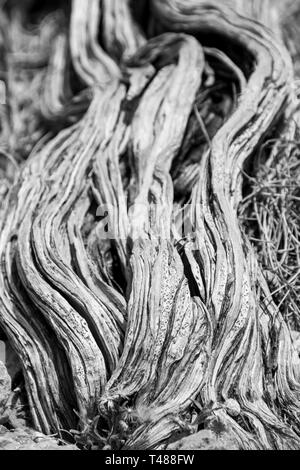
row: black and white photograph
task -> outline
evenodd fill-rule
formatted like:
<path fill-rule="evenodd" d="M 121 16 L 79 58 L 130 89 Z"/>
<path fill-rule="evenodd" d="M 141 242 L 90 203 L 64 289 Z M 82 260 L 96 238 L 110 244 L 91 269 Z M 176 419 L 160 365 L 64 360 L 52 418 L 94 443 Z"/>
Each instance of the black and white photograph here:
<path fill-rule="evenodd" d="M 171 465 L 199 467 L 204 451 L 222 451 L 222 455 L 255 455 L 263 451 L 300 451 L 300 0 L 0 0 L 0 450 L 65 451 L 80 459 L 100 451 L 97 466 L 153 467 Z"/>

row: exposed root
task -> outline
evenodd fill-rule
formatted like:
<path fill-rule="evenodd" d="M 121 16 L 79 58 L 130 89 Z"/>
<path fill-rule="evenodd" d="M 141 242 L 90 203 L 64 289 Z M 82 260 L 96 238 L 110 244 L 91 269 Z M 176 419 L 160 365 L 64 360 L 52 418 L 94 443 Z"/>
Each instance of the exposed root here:
<path fill-rule="evenodd" d="M 299 220 L 298 95 L 291 55 L 282 43 L 278 11 L 270 2 L 149 0 L 146 18 L 137 2 L 126 0 L 74 0 L 60 17 L 70 19 L 56 24 L 51 12 L 34 33 L 23 29 L 33 7 L 13 8 L 6 18 L 17 40 L 27 43 L 6 60 L 7 44 L 2 45 L 10 84 L 8 117 L 4 115 L 1 130 L 3 153 L 8 163 L 3 170 L 4 198 L 0 206 L 0 324 L 20 360 L 34 427 L 48 434 L 63 429 L 72 434 L 81 448 L 122 449 L 173 448 L 191 434 L 200 441 L 202 429 L 220 438 L 228 434 L 236 449 L 297 449 L 300 444 L 300 366 L 288 325 L 299 328 Z M 22 90 L 28 86 L 29 69 L 36 79 L 25 105 L 15 88 L 19 75 Z M 275 128 L 276 140 L 271 150 L 265 143 Z M 37 48 L 34 60 L 27 55 Z M 252 175 L 245 175 L 250 164 Z M 47 43 L 55 36 L 52 47 Z"/>

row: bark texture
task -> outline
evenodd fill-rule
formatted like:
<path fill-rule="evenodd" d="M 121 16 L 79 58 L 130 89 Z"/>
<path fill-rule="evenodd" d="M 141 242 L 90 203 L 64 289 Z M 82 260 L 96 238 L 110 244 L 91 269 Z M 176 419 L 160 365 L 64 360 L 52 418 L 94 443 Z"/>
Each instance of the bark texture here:
<path fill-rule="evenodd" d="M 239 449 L 297 449 L 300 444 L 300 362 L 290 334 L 289 323 L 274 300 L 260 259 L 239 216 L 243 195 L 244 171 L 270 134 L 289 142 L 299 139 L 298 89 L 291 55 L 284 43 L 284 34 L 291 36 L 280 22 L 279 2 L 228 0 L 224 1 L 180 0 L 73 0 L 65 11 L 48 15 L 36 30 L 23 31 L 34 2 L 12 5 L 2 21 L 2 60 L 7 72 L 8 105 L 2 113 L 1 132 L 3 155 L 3 197 L 0 203 L 0 324 L 21 363 L 34 428 L 47 434 L 77 428 L 77 441 L 102 448 L 143 449 L 183 447 L 182 435 L 205 433 L 228 434 Z M 6 50 L 26 35 L 30 36 L 16 55 Z M 105 223 L 109 223 L 109 237 L 104 237 Z M 296 149 L 285 147 L 287 157 Z M 23 69 L 21 82 L 14 77 Z M 175 220 L 184 213 L 180 225 Z M 13 88 L 24 86 L 20 93 Z"/>

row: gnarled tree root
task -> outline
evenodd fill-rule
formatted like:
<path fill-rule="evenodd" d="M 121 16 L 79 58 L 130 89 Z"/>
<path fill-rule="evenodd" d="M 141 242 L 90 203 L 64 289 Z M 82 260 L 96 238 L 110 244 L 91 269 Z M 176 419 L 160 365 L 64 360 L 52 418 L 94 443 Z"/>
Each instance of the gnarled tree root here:
<path fill-rule="evenodd" d="M 254 250 L 236 214 L 242 199 L 243 168 L 281 118 L 297 124 L 285 133 L 297 132 L 298 114 L 294 112 L 298 103 L 291 58 L 282 41 L 275 7 L 270 2 L 149 0 L 148 39 L 138 23 L 140 12 L 136 1 L 72 0 L 69 37 L 63 31 L 55 43 L 40 97 L 40 109 L 44 122 L 57 132 L 39 143 L 22 166 L 0 207 L 0 323 L 21 361 L 34 427 L 46 433 L 75 428 L 78 414 L 82 441 L 95 443 L 101 448 L 147 449 L 165 447 L 185 434 L 196 433 L 201 427 L 227 431 L 242 449 L 297 449 L 300 444 L 300 366 L 285 319 L 274 302 Z M 70 79 L 70 66 L 77 79 L 77 93 Z M 174 219 L 183 214 L 179 226 Z"/>

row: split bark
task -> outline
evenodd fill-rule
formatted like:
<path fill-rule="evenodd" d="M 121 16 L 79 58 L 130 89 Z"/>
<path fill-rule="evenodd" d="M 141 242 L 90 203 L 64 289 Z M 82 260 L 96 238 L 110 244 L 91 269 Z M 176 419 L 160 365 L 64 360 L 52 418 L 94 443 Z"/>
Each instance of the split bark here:
<path fill-rule="evenodd" d="M 242 198 L 243 167 L 280 118 L 295 119 L 298 102 L 291 58 L 281 39 L 274 1 L 270 2 L 150 0 L 148 39 L 136 22 L 139 12 L 135 1 L 72 0 L 69 37 L 64 32 L 57 37 L 41 97 L 41 111 L 46 121 L 64 129 L 34 148 L 0 207 L 0 324 L 21 360 L 32 417 L 36 429 L 47 433 L 76 426 L 76 408 L 83 428 L 99 414 L 97 433 L 100 444 L 129 449 L 161 448 L 183 430 L 194 433 L 198 430 L 200 414 L 205 416 L 204 426 L 213 430 L 218 422 L 236 439 L 241 448 L 298 448 L 300 443 L 299 411 L 300 407 L 299 359 L 294 349 L 287 324 L 273 301 L 252 246 L 240 226 L 237 211 Z M 191 230 L 179 236 L 173 219 L 177 208 L 189 201 L 183 221 L 190 224 Z M 110 209 L 110 239 L 103 239 L 105 220 L 95 208 Z M 82 87 L 74 97 L 68 74 L 71 64 Z M 285 131 L 297 136 L 298 122 Z M 102 26 L 99 41 L 99 18 Z"/>

